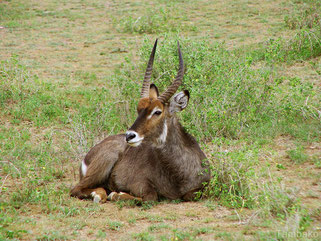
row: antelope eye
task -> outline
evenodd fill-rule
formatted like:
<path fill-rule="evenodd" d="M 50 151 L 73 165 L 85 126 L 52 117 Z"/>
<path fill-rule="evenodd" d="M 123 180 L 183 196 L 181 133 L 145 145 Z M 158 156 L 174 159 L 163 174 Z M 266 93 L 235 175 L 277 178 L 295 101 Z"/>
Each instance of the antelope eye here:
<path fill-rule="evenodd" d="M 155 110 L 154 115 L 159 115 L 163 112 L 159 111 L 156 111 Z"/>

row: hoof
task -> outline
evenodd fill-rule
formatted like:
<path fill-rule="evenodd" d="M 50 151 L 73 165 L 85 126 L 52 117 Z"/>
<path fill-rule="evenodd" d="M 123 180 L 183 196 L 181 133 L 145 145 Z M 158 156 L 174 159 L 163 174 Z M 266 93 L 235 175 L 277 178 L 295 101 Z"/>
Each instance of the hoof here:
<path fill-rule="evenodd" d="M 114 199 L 117 197 L 118 193 L 116 192 L 112 192 L 108 195 L 107 200 L 111 201 L 115 201 L 119 199 Z"/>
<path fill-rule="evenodd" d="M 93 197 L 93 202 L 98 203 L 105 203 L 107 200 L 107 196 L 106 191 L 102 188 L 99 188 L 95 189 L 91 194 L 92 199 Z"/>
<path fill-rule="evenodd" d="M 100 202 L 102 198 L 101 199 L 100 195 L 95 192 L 92 192 L 91 195 L 93 198 L 93 202 L 95 203 L 99 203 Z"/>

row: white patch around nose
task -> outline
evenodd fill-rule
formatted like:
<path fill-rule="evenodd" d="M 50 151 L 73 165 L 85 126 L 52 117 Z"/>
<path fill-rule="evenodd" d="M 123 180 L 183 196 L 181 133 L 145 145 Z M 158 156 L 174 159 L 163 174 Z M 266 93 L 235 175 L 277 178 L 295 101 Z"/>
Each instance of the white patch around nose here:
<path fill-rule="evenodd" d="M 86 166 L 84 159 L 81 164 L 81 169 L 83 176 L 85 176 L 87 171 L 87 164 Z"/>
<path fill-rule="evenodd" d="M 144 138 L 145 137 L 141 137 L 137 132 L 133 131 L 127 131 L 126 134 L 132 133 L 135 134 L 135 138 L 132 139 L 127 142 L 130 145 L 134 147 L 136 147 L 140 145 Z"/>
<path fill-rule="evenodd" d="M 162 111 L 159 107 L 155 107 L 152 111 L 151 113 L 147 118 L 147 119 L 151 119 L 155 112 L 157 111 L 161 111 L 162 113 Z"/>

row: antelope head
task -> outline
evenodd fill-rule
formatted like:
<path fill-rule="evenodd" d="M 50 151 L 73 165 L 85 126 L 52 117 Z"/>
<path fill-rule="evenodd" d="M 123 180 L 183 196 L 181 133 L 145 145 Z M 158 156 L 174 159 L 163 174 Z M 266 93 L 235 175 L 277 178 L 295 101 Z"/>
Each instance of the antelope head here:
<path fill-rule="evenodd" d="M 157 44 L 157 40 L 156 40 L 149 59 L 143 83 L 140 100 L 137 107 L 138 116 L 134 123 L 126 133 L 126 140 L 129 145 L 136 147 L 140 145 L 143 140 L 154 143 L 157 145 L 161 145 L 165 143 L 168 131 L 168 119 L 172 117 L 174 113 L 183 110 L 187 106 L 189 98 L 189 92 L 185 90 L 175 95 L 173 99 L 169 102 L 170 99 L 175 93 L 179 87 L 181 85 L 184 73 L 184 65 L 181 50 L 178 42 L 179 65 L 179 69 L 176 77 L 172 84 L 168 87 L 166 91 L 160 95 L 156 86 L 150 83 L 154 58 Z"/>

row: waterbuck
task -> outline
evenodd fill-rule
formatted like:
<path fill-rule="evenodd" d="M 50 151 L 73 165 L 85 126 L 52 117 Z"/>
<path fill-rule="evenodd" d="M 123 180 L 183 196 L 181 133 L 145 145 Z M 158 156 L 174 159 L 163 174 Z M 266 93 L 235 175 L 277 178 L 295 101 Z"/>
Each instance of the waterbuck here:
<path fill-rule="evenodd" d="M 80 198 L 92 198 L 96 202 L 105 202 L 106 200 L 135 199 L 146 201 L 155 201 L 162 197 L 173 199 L 193 200 L 195 193 L 201 189 L 204 183 L 210 180 L 209 165 L 205 155 L 194 138 L 181 126 L 175 114 L 186 108 L 190 97 L 189 92 L 185 90 L 174 95 L 182 82 L 184 71 L 182 54 L 178 42 L 179 67 L 178 74 L 173 82 L 164 93 L 160 95 L 156 86 L 150 82 L 154 58 L 157 44 L 156 40 L 150 56 L 145 75 L 141 92 L 141 98 L 137 107 L 138 116 L 134 123 L 125 134 L 109 136 L 90 150 L 81 164 L 80 171 L 80 181 L 71 191 L 71 195 Z"/>

